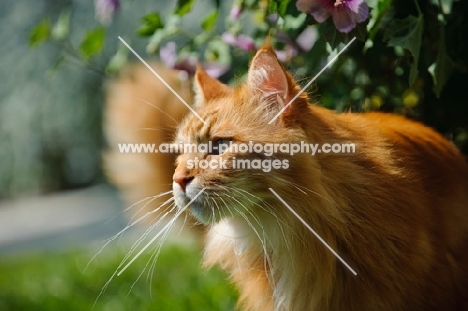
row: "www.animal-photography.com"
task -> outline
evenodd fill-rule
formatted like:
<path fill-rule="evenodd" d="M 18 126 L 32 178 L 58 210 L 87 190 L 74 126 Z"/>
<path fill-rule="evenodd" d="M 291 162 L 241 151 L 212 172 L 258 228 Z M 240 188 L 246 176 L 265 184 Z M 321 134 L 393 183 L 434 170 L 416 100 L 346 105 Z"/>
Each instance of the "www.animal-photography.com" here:
<path fill-rule="evenodd" d="M 118 310 L 375 311 L 468 311 L 468 106 L 465 98 L 468 87 L 468 3 L 458 0 L 179 0 L 175 1 L 145 0 L 38 0 L 4 0 L 0 5 L 0 70 L 3 78 L 0 87 L 0 311 L 37 310 Z"/>

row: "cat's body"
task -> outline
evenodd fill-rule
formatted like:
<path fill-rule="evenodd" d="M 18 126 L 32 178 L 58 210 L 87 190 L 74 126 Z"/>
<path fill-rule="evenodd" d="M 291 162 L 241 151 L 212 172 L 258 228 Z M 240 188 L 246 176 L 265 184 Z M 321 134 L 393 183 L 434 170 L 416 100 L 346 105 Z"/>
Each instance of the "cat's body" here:
<path fill-rule="evenodd" d="M 320 159 L 302 162 L 303 170 L 290 180 L 300 187 L 304 185 L 313 192 L 304 193 L 290 185 L 277 185 L 279 181 L 263 182 L 277 191 L 357 272 L 356 277 L 349 271 L 300 223 L 289 215 L 283 204 L 273 197 L 266 200 L 279 216 L 290 220 L 291 230 L 284 224 L 282 230 L 272 215 L 261 215 L 264 232 L 252 221 L 260 234 L 266 237 L 271 264 L 268 269 L 275 271 L 276 285 L 270 284 L 264 271 L 264 250 L 257 235 L 242 218 L 224 220 L 212 227 L 207 240 L 206 261 L 208 265 L 219 264 L 229 271 L 235 271 L 234 278 L 239 285 L 246 304 L 256 310 L 273 310 L 276 301 L 278 309 L 291 310 L 456 310 L 455 301 L 466 298 L 468 251 L 466 244 L 468 228 L 467 216 L 468 188 L 466 166 L 454 148 L 431 130 L 396 117 L 377 114 L 373 116 L 327 116 L 334 122 L 326 127 L 342 132 L 330 139 L 338 141 L 342 138 L 357 143 L 358 152 L 368 153 L 368 158 L 354 154 L 344 155 L 325 155 Z M 310 117 L 318 113 L 318 119 L 329 113 L 313 108 Z M 435 138 L 435 142 L 424 145 L 424 136 Z M 245 254 L 235 256 L 236 248 L 247 250 Z M 426 176 L 411 176 L 415 172 L 425 172 Z M 413 154 L 408 154 L 408 144 L 411 144 Z M 377 123 L 379 119 L 392 125 Z M 393 131 L 398 131 L 397 137 L 392 137 Z M 346 125 L 341 128 L 340 121 L 344 121 Z M 393 142 L 392 151 L 387 150 Z M 405 163 L 398 163 L 404 157 Z M 319 168 L 315 161 L 320 161 Z"/>
<path fill-rule="evenodd" d="M 245 159 L 265 159 L 265 155 L 246 153 L 241 154 L 228 149 L 223 154 L 185 153 L 178 157 L 173 186 L 177 204 L 182 208 L 202 190 L 189 209 L 201 221 L 209 225 L 205 248 L 205 266 L 219 265 L 228 271 L 240 289 L 240 307 L 252 310 L 468 310 L 468 164 L 454 146 L 430 128 L 397 116 L 379 113 L 357 114 L 338 114 L 307 103 L 307 96 L 303 93 L 271 124 L 267 124 L 300 90 L 289 75 L 284 71 L 269 47 L 259 50 L 250 67 L 248 82 L 232 89 L 209 77 L 201 70 L 197 71 L 196 80 L 198 91 L 197 112 L 207 123 L 190 114 L 180 125 L 176 142 L 199 143 L 221 139 L 242 143 L 355 143 L 356 152 L 351 154 L 274 154 L 273 159 L 289 160 L 289 168 L 264 172 L 260 170 L 187 168 L 187 161 L 196 157 L 208 160 L 222 158 L 232 163 L 233 157 Z M 268 188 L 273 190 L 307 222 L 358 274 L 353 274 L 294 216 Z"/>
<path fill-rule="evenodd" d="M 184 104 L 144 65 L 139 63 L 129 65 L 122 70 L 117 77 L 107 82 L 106 87 L 106 104 L 104 112 L 104 132 L 108 145 L 103 158 L 104 171 L 111 182 L 122 191 L 125 202 L 129 205 L 142 201 L 136 209 L 146 206 L 138 213 L 142 215 L 155 209 L 168 197 L 154 198 L 158 194 L 170 189 L 171 179 L 176 154 L 166 153 L 135 152 L 123 153 L 119 151 L 119 144 L 147 144 L 157 146 L 172 139 L 177 125 L 188 111 Z M 152 68 L 187 102 L 192 96 L 191 82 L 177 71 L 170 70 L 157 63 L 150 63 Z"/>

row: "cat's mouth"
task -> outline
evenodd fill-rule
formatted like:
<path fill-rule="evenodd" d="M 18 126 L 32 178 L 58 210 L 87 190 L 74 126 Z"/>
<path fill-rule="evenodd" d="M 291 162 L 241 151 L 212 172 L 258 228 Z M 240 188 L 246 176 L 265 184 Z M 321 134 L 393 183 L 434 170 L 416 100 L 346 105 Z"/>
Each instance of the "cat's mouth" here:
<path fill-rule="evenodd" d="M 206 225 L 212 225 L 217 223 L 226 218 L 234 218 L 238 216 L 247 219 L 252 213 L 250 209 L 255 202 L 256 196 L 246 197 L 246 191 L 238 190 L 237 191 L 241 196 L 235 197 L 232 191 L 236 191 L 236 188 L 231 186 L 224 186 L 212 188 L 210 187 L 202 187 L 194 179 L 188 186 L 184 188 L 179 184 L 175 182 L 173 184 L 173 193 L 176 205 L 180 209 L 187 208 L 187 211 L 199 221 Z M 225 189 L 232 189 L 230 192 Z"/>
<path fill-rule="evenodd" d="M 173 184 L 173 193 L 176 204 L 180 210 L 188 205 L 189 203 L 188 210 L 196 219 L 205 224 L 213 223 L 218 221 L 220 217 L 215 217 L 217 216 L 213 209 L 206 203 L 208 200 L 205 193 L 200 193 L 201 190 L 197 191 L 194 189 L 187 189 L 187 191 L 183 191 L 177 184 Z"/>
<path fill-rule="evenodd" d="M 183 204 L 179 204 L 177 198 L 176 200 L 178 207 L 181 208 L 185 207 L 189 202 L 188 210 L 197 220 L 204 224 L 212 224 L 218 221 L 220 217 L 215 217 L 217 216 L 212 209 L 207 205 L 203 203 L 203 199 L 200 199 L 199 197 L 190 203 L 190 200 L 187 196 L 186 199 L 181 202 Z"/>
<path fill-rule="evenodd" d="M 201 222 L 205 224 L 207 224 L 212 223 L 216 221 L 216 219 L 213 215 L 211 209 L 200 202 L 196 201 L 192 202 L 189 208 L 190 211 L 193 216 Z"/>
<path fill-rule="evenodd" d="M 232 205 L 228 206 L 220 202 L 216 202 L 215 198 L 211 198 L 209 194 L 203 193 L 194 200 L 190 199 L 190 196 L 185 195 L 179 198 L 175 197 L 176 203 L 179 208 L 183 208 L 189 204 L 186 210 L 199 221 L 203 224 L 208 225 L 213 225 L 218 223 L 224 219 L 231 218 L 235 218 L 238 216 L 243 214 L 239 207 Z M 245 214 L 242 218 L 246 218 Z M 243 204 L 240 205 L 245 207 Z"/>

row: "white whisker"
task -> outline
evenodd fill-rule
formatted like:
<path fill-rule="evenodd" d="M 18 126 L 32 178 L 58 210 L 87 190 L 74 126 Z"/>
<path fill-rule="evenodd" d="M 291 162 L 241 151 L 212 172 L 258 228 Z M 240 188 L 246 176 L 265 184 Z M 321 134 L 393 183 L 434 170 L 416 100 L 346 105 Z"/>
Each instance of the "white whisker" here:
<path fill-rule="evenodd" d="M 123 264 L 133 253 L 136 249 L 146 238 L 151 232 L 154 229 L 159 226 L 162 221 L 175 209 L 176 209 L 175 205 L 172 205 L 172 208 L 168 211 L 163 214 L 157 221 L 157 222 L 151 225 L 140 238 L 137 239 L 137 240 L 132 246 L 130 250 L 127 255 L 126 255 L 117 269 L 119 269 Z"/>
<path fill-rule="evenodd" d="M 151 214 L 157 212 L 159 209 L 172 200 L 174 200 L 172 197 L 165 202 L 161 204 L 158 208 L 144 215 L 135 221 L 134 221 L 129 224 L 124 228 L 106 241 L 105 243 L 100 249 L 89 261 L 85 267 L 83 271 L 84 272 L 86 272 L 89 266 L 104 250 L 109 244 L 120 236 L 126 231 L 143 220 Z M 142 200 L 138 201 L 138 203 L 143 201 L 149 198 L 149 197 Z M 161 196 L 160 194 L 159 196 L 155 196 L 157 197 Z M 134 206 L 135 204 L 131 205 Z M 125 209 L 128 210 L 129 208 Z"/>
<path fill-rule="evenodd" d="M 336 251 L 332 248 L 321 238 L 319 234 L 318 234 L 311 228 L 309 224 L 302 219 L 281 197 L 271 188 L 268 189 L 288 208 L 304 225 L 310 231 L 316 236 L 319 241 L 329 249 L 333 254 L 338 259 L 355 275 L 357 275 L 357 274 L 342 257 L 337 254 Z"/>
<path fill-rule="evenodd" d="M 162 113 L 164 114 L 172 120 L 173 120 L 176 125 L 177 125 L 180 123 L 174 119 L 174 118 L 164 111 L 157 106 L 143 99 L 139 98 L 139 100 L 153 107 L 158 110 Z"/>
<path fill-rule="evenodd" d="M 133 257 L 133 259 L 128 262 L 126 266 L 121 269 L 117 274 L 117 276 L 120 276 L 131 264 L 135 260 L 166 230 L 171 227 L 175 222 L 178 217 L 184 212 L 193 201 L 195 201 L 198 196 L 201 195 L 205 188 L 203 188 L 190 202 L 177 212 L 173 219 L 160 230 L 155 236 Z"/>

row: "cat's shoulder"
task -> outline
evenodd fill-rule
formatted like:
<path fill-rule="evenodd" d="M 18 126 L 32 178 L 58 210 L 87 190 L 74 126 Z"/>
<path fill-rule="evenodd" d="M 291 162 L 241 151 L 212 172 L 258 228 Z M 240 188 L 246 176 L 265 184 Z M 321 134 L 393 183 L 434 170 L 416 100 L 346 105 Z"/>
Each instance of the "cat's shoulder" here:
<path fill-rule="evenodd" d="M 348 112 L 335 115 L 341 122 L 343 126 L 358 134 L 362 140 L 367 140 L 375 142 L 375 140 L 385 141 L 397 149 L 403 150 L 406 152 L 429 155 L 439 154 L 461 161 L 462 157 L 456 146 L 433 128 L 418 121 L 399 115 L 382 112 L 369 112 L 357 113 Z"/>
<path fill-rule="evenodd" d="M 379 131 L 388 135 L 395 136 L 401 136 L 410 135 L 415 137 L 424 137 L 439 140 L 445 140 L 435 129 L 418 121 L 410 119 L 404 116 L 383 112 L 363 112 L 361 113 L 343 113 L 338 115 L 345 123 L 362 127 L 369 127 L 369 130 Z"/>

